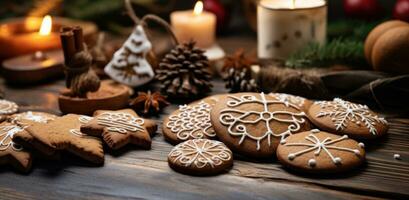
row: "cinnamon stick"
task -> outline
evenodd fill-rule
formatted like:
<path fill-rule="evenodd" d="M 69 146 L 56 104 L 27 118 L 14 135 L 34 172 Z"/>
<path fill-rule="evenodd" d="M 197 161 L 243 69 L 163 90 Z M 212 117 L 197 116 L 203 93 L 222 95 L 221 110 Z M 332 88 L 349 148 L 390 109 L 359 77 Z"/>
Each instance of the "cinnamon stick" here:
<path fill-rule="evenodd" d="M 84 44 L 83 31 L 81 27 L 77 26 L 74 26 L 72 30 L 74 34 L 75 42 L 75 47 L 77 51 L 78 52 L 84 50 Z"/>
<path fill-rule="evenodd" d="M 73 58 L 77 51 L 76 50 L 75 43 L 74 34 L 70 28 L 68 27 L 63 27 L 61 30 L 60 36 L 62 48 L 64 53 L 65 63 L 66 64 L 68 64 Z"/>

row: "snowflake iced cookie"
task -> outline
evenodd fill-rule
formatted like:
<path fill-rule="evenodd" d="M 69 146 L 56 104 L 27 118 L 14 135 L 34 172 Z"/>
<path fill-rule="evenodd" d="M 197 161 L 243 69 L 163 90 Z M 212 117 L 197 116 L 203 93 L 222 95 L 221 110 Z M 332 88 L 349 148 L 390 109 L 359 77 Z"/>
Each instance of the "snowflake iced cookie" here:
<path fill-rule="evenodd" d="M 286 141 L 280 144 L 277 149 L 277 158 L 282 164 L 290 168 L 302 171 L 316 173 L 330 173 L 348 170 L 356 167 L 363 163 L 365 159 L 364 143 L 359 143 L 352 139 L 349 139 L 347 135 L 340 136 L 321 131 L 317 129 L 292 135 L 287 138 Z"/>
<path fill-rule="evenodd" d="M 140 117 L 131 109 L 124 109 L 116 111 L 102 110 L 97 110 L 94 114 L 94 118 L 87 123 L 81 126 L 81 132 L 98 137 L 102 137 L 106 144 L 112 149 L 118 149 L 128 144 L 133 144 L 138 147 L 144 149 L 150 149 L 151 145 L 151 139 L 150 135 L 156 132 L 157 126 L 155 122 L 151 120 L 145 119 Z"/>
<path fill-rule="evenodd" d="M 208 175 L 213 175 L 218 174 L 232 167 L 233 161 L 233 156 L 231 151 L 222 143 L 218 141 L 206 139 L 194 139 L 186 141 L 175 146 L 168 155 L 168 162 L 170 167 L 176 171 L 181 173 L 201 176 Z"/>
<path fill-rule="evenodd" d="M 357 104 L 346 101 L 336 97 L 333 101 L 319 101 L 314 103 L 310 108 L 308 113 L 312 122 L 321 129 L 338 134 L 345 134 L 351 137 L 356 138 L 369 139 L 379 137 L 387 133 L 388 125 L 387 121 L 372 111 L 365 105 Z"/>
<path fill-rule="evenodd" d="M 301 110 L 299 106 L 289 102 L 284 102 L 266 94 L 262 93 L 238 93 L 225 96 L 215 105 L 211 111 L 211 121 L 216 133 L 217 137 L 235 152 L 254 157 L 269 157 L 273 156 L 279 143 L 292 134 L 308 130 L 310 130 L 310 124 L 306 117 L 305 113 Z"/>
<path fill-rule="evenodd" d="M 210 121 L 210 110 L 220 97 L 220 95 L 215 96 L 211 96 L 201 100 L 192 103 L 187 105 L 180 105 L 178 110 L 176 110 L 172 113 L 164 120 L 163 125 L 163 131 L 165 139 L 169 142 L 173 144 L 177 144 L 184 141 L 191 139 L 199 139 L 206 138 L 210 139 L 215 137 L 216 135 Z"/>
<path fill-rule="evenodd" d="M 7 115 L 16 113 L 18 110 L 18 105 L 16 103 L 6 100 L 0 100 L 0 115 Z"/>

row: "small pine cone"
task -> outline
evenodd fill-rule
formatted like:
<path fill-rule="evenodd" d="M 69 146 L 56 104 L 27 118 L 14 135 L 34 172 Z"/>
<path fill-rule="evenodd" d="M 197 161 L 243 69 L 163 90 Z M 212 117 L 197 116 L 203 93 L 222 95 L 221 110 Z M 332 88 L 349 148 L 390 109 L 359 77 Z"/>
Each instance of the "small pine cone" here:
<path fill-rule="evenodd" d="M 231 94 L 232 93 L 241 92 L 258 92 L 258 86 L 255 80 L 251 78 L 251 74 L 249 70 L 245 68 L 240 69 L 230 68 L 227 73 L 225 77 L 222 79 L 226 82 L 225 83 L 226 88 L 230 89 Z"/>
<path fill-rule="evenodd" d="M 210 81 L 211 77 L 209 70 L 209 62 L 206 56 L 204 55 L 204 51 L 196 47 L 194 41 L 177 46 L 166 55 L 159 65 L 159 67 L 156 71 L 156 79 L 161 82 L 161 89 L 163 93 L 173 97 L 186 97 L 202 95 L 211 91 L 212 85 Z"/>

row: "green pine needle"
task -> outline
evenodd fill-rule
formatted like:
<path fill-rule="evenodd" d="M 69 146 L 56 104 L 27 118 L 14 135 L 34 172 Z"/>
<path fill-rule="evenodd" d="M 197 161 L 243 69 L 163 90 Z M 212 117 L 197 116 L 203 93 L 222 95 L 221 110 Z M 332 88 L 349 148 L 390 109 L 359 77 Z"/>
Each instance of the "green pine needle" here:
<path fill-rule="evenodd" d="M 328 67 L 337 64 L 342 64 L 350 66 L 365 66 L 366 63 L 363 51 L 363 42 L 352 41 L 352 40 L 335 39 L 322 46 L 317 43 L 313 43 L 308 45 L 288 58 L 284 64 L 288 67 L 297 68 L 320 67 Z"/>

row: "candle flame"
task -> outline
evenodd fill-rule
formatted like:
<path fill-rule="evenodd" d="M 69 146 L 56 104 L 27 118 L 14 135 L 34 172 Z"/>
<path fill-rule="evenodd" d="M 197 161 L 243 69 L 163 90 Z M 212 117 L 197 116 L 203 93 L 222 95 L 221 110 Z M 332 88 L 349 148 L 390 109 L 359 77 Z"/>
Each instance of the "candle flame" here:
<path fill-rule="evenodd" d="M 51 16 L 47 15 L 43 18 L 39 32 L 39 34 L 45 36 L 45 35 L 49 35 L 51 31 L 52 27 L 52 20 Z"/>
<path fill-rule="evenodd" d="M 291 10 L 292 9 L 296 8 L 295 7 L 295 1 L 297 0 L 292 0 Z"/>
<path fill-rule="evenodd" d="M 195 4 L 193 13 L 196 15 L 200 15 L 203 11 L 203 2 L 201 1 L 197 1 L 199 2 L 195 2 L 197 3 Z"/>

